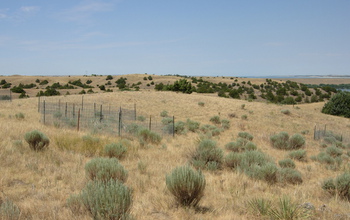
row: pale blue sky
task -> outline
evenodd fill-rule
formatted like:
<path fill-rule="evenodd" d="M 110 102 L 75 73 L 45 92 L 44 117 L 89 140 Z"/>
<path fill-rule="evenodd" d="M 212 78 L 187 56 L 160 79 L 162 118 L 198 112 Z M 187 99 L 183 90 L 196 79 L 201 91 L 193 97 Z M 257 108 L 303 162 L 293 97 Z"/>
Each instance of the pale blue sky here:
<path fill-rule="evenodd" d="M 58 1 L 36 0 L 0 0 L 0 75 L 43 75 L 126 74 L 137 73 L 227 76 L 249 76 L 319 74 L 350 74 L 350 0 L 178 0 L 62 0 Z"/>

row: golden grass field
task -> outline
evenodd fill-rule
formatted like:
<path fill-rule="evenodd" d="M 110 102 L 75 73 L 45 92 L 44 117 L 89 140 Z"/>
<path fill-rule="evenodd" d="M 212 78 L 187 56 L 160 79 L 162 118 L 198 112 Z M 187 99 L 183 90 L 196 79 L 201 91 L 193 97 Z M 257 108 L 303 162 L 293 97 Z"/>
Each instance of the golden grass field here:
<path fill-rule="evenodd" d="M 205 208 L 206 212 L 198 212 L 193 209 L 178 207 L 166 187 L 165 178 L 175 167 L 187 164 L 189 153 L 195 148 L 200 136 L 196 133 L 187 132 L 188 134 L 163 137 L 161 144 L 141 147 L 136 137 L 124 141 L 128 148 L 127 156 L 120 161 L 129 173 L 126 185 L 133 189 L 133 203 L 130 214 L 136 219 L 221 219 L 225 220 L 238 219 L 262 219 L 247 207 L 247 202 L 254 198 L 266 198 L 276 204 L 281 196 L 288 195 L 295 203 L 302 204 L 308 202 L 316 207 L 311 219 L 350 219 L 350 203 L 330 195 L 321 188 L 322 180 L 333 177 L 349 170 L 349 159 L 345 158 L 340 169 L 335 171 L 326 169 L 324 165 L 309 159 L 305 162 L 296 161 L 296 169 L 302 173 L 303 183 L 299 185 L 280 184 L 270 185 L 265 182 L 252 179 L 241 173 L 226 168 L 216 171 L 203 171 L 207 182 L 204 196 L 199 205 Z M 46 126 L 40 123 L 40 115 L 37 110 L 37 98 L 16 99 L 11 102 L 0 102 L 0 198 L 12 200 L 21 210 L 20 219 L 92 219 L 86 212 L 72 212 L 65 202 L 70 195 L 79 193 L 86 183 L 84 165 L 92 158 L 103 154 L 98 150 L 92 157 L 81 153 L 82 137 L 90 132 L 56 128 L 52 126 Z M 89 103 L 123 103 L 127 105 L 136 104 L 142 112 L 158 116 L 164 109 L 178 120 L 192 119 L 203 124 L 210 124 L 209 119 L 217 114 L 223 119 L 229 119 L 232 127 L 213 138 L 224 151 L 228 153 L 224 145 L 237 139 L 238 132 L 245 131 L 255 136 L 253 141 L 261 151 L 273 157 L 276 163 L 285 157 L 288 152 L 272 148 L 269 139 L 271 135 L 284 131 L 292 135 L 306 130 L 310 132 L 305 135 L 307 156 L 317 155 L 321 151 L 320 142 L 313 140 L 313 130 L 315 125 L 322 127 L 326 125 L 327 129 L 343 135 L 345 144 L 350 143 L 350 119 L 322 114 L 321 109 L 325 103 L 318 103 L 289 106 L 222 98 L 213 95 L 197 94 L 186 94 L 170 92 L 159 92 L 141 89 L 140 91 L 129 91 L 84 95 L 84 102 Z M 35 129 L 40 130 L 50 138 L 50 144 L 48 150 L 41 152 L 31 151 L 24 139 L 24 133 Z M 105 144 L 119 141 L 118 135 L 96 135 L 100 140 L 97 149 L 102 149 Z M 76 95 L 55 97 L 47 97 L 46 100 L 63 100 L 78 103 L 82 96 Z M 156 82 L 165 82 L 175 80 L 160 76 L 153 76 Z M 66 77 L 57 77 L 49 80 L 66 82 Z M 24 113 L 25 119 L 19 119 L 14 116 L 18 113 Z M 290 110 L 291 115 L 284 115 L 280 110 Z M 27 82 L 32 83 L 38 77 L 34 77 Z M 242 120 L 241 115 L 247 115 L 247 120 Z M 230 118 L 228 114 L 236 114 L 235 118 Z M 143 169 L 138 168 L 140 163 L 145 165 Z M 15 76 L 8 81 L 15 83 Z M 198 102 L 204 102 L 205 106 L 199 106 Z M 240 107 L 245 103 L 245 109 Z M 64 141 L 66 148 L 62 147 Z M 324 209 L 319 208 L 325 205 Z"/>

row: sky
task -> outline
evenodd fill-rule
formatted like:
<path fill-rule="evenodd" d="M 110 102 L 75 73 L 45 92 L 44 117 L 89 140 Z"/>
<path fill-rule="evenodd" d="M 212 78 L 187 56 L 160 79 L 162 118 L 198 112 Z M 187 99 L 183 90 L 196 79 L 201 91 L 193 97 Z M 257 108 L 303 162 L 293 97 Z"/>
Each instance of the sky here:
<path fill-rule="evenodd" d="M 58 1 L 36 0 L 0 0 L 0 75 L 89 75 L 93 74 L 114 75 L 138 73 L 159 74 L 173 74 L 197 76 L 258 76 L 291 75 L 350 75 L 350 0 L 344 0 L 129 0 L 62 0 Z"/>

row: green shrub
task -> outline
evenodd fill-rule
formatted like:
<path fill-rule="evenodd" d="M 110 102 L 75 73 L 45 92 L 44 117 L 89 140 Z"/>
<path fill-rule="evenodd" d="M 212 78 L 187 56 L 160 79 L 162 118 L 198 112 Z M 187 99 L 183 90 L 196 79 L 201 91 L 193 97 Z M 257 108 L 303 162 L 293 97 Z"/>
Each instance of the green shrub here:
<path fill-rule="evenodd" d="M 277 173 L 278 169 L 274 163 L 268 162 L 266 163 L 261 165 L 255 164 L 249 166 L 251 167 L 247 168 L 246 167 L 245 173 L 249 176 L 256 179 L 263 180 L 269 183 L 270 184 L 275 184 L 277 181 Z"/>
<path fill-rule="evenodd" d="M 137 115 L 137 120 L 143 122 L 146 120 L 145 116 L 139 115 L 138 117 Z"/>
<path fill-rule="evenodd" d="M 328 154 L 324 152 L 320 152 L 316 157 L 316 159 L 318 162 L 326 164 L 331 165 L 335 164 L 335 159 L 331 156 Z"/>
<path fill-rule="evenodd" d="M 334 146 L 327 147 L 326 149 L 326 153 L 334 158 L 335 158 L 342 155 L 343 152 L 342 149 L 340 149 L 333 145 Z"/>
<path fill-rule="evenodd" d="M 179 121 L 177 122 L 176 122 L 174 126 L 175 128 L 175 133 L 178 134 L 184 134 L 186 133 L 186 129 L 185 125 L 187 124 L 183 123 L 185 122 Z"/>
<path fill-rule="evenodd" d="M 168 112 L 164 110 L 160 113 L 161 118 L 162 117 L 168 117 Z"/>
<path fill-rule="evenodd" d="M 290 168 L 294 169 L 296 166 L 293 160 L 292 160 L 288 158 L 289 159 L 285 159 L 281 160 L 278 162 L 280 167 L 285 168 Z"/>
<path fill-rule="evenodd" d="M 198 105 L 202 107 L 204 107 L 205 103 L 203 102 L 198 102 Z"/>
<path fill-rule="evenodd" d="M 243 144 L 238 141 L 236 142 L 229 142 L 229 143 L 225 145 L 225 148 L 231 151 L 236 152 L 241 152 L 244 148 L 243 149 Z"/>
<path fill-rule="evenodd" d="M 337 193 L 340 198 L 350 201 L 350 173 L 346 172 L 342 174 L 338 176 L 337 176 L 335 180 L 331 179 L 328 179 L 323 182 L 322 187 L 325 190 L 331 193 L 332 194 Z"/>
<path fill-rule="evenodd" d="M 289 158 L 294 159 L 300 161 L 307 161 L 306 150 L 294 150 L 296 151 L 291 151 L 288 155 Z"/>
<path fill-rule="evenodd" d="M 10 200 L 6 199 L 2 204 L 0 200 L 0 219 L 7 219 L 12 220 L 19 219 L 20 217 L 21 212 L 18 206 L 15 204 Z"/>
<path fill-rule="evenodd" d="M 340 92 L 332 96 L 332 98 L 324 105 L 322 109 L 322 113 L 328 114 L 332 115 L 343 116 L 347 118 L 350 118 L 350 107 L 348 103 L 350 103 L 350 93 L 344 92 Z"/>
<path fill-rule="evenodd" d="M 195 152 L 192 153 L 191 157 L 191 161 L 193 165 L 197 164 L 198 165 L 203 165 L 203 163 L 206 168 L 208 168 L 208 165 L 215 163 L 217 166 L 217 168 L 220 168 L 222 164 L 223 160 L 223 150 L 217 147 L 215 141 L 208 139 L 203 139 L 199 144 Z"/>
<path fill-rule="evenodd" d="M 163 125 L 166 125 L 173 124 L 173 118 L 169 117 L 163 117 L 162 122 Z"/>
<path fill-rule="evenodd" d="M 297 184 L 301 184 L 303 181 L 300 172 L 294 169 L 290 168 L 282 168 L 279 170 L 278 177 L 280 182 L 284 183 Z"/>
<path fill-rule="evenodd" d="M 210 118 L 210 122 L 211 122 L 215 124 L 220 124 L 221 122 L 220 117 L 218 116 L 212 116 L 214 117 Z"/>
<path fill-rule="evenodd" d="M 132 123 L 126 126 L 126 132 L 133 135 L 137 135 L 140 130 L 145 128 L 143 128 L 143 127 L 135 123 Z"/>
<path fill-rule="evenodd" d="M 95 158 L 86 163 L 85 168 L 86 174 L 89 179 L 93 180 L 97 180 L 106 182 L 111 179 L 115 179 L 124 182 L 126 181 L 128 174 L 128 173 L 116 158 Z"/>
<path fill-rule="evenodd" d="M 287 109 L 285 110 L 281 110 L 281 114 L 282 113 L 286 115 L 290 115 L 292 113 Z"/>
<path fill-rule="evenodd" d="M 106 155 L 111 158 L 114 157 L 120 159 L 124 157 L 127 151 L 127 149 L 123 144 L 119 142 L 120 143 L 113 143 L 106 145 L 104 149 L 105 155 Z"/>
<path fill-rule="evenodd" d="M 248 118 L 248 116 L 246 115 L 242 115 L 241 118 L 243 120 L 247 120 Z"/>
<path fill-rule="evenodd" d="M 287 148 L 292 149 L 298 149 L 302 148 L 305 144 L 305 140 L 304 137 L 299 134 L 295 134 L 289 138 L 289 144 L 288 142 L 289 147 Z"/>
<path fill-rule="evenodd" d="M 252 142 L 250 140 L 249 143 L 248 141 L 244 147 L 245 150 L 248 151 L 253 151 L 257 150 L 257 146 Z"/>
<path fill-rule="evenodd" d="M 223 119 L 221 122 L 221 124 L 222 128 L 226 130 L 230 128 L 230 121 L 226 119 Z"/>
<path fill-rule="evenodd" d="M 25 117 L 25 115 L 24 114 L 20 112 L 20 113 L 15 114 L 15 118 L 18 119 L 24 119 Z"/>
<path fill-rule="evenodd" d="M 239 132 L 238 135 L 238 137 L 243 138 L 247 140 L 252 141 L 254 137 L 250 134 L 247 132 Z"/>
<path fill-rule="evenodd" d="M 48 147 L 48 146 L 50 142 L 46 135 L 41 132 L 37 130 L 34 130 L 25 134 L 24 138 L 29 145 L 32 150 L 39 151 L 43 150 Z"/>
<path fill-rule="evenodd" d="M 241 153 L 238 153 L 232 152 L 228 154 L 225 158 L 225 165 L 228 167 L 233 169 L 238 168 L 238 167 L 240 164 L 242 160 L 243 156 Z"/>
<path fill-rule="evenodd" d="M 168 189 L 174 196 L 178 203 L 184 206 L 197 206 L 197 205 L 203 196 L 206 183 L 205 178 L 201 171 L 196 171 L 187 166 L 182 167 L 178 167 L 173 170 L 172 173 L 166 176 L 166 184 Z"/>
<path fill-rule="evenodd" d="M 83 189 L 80 195 L 82 202 L 89 213 L 93 219 L 126 219 L 129 215 L 132 203 L 132 193 L 130 189 L 117 180 L 111 179 L 105 182 L 103 181 L 90 181 Z"/>
<path fill-rule="evenodd" d="M 187 127 L 189 131 L 194 132 L 195 132 L 199 129 L 200 123 L 195 121 L 193 121 L 189 119 L 187 119 L 186 124 Z"/>
<path fill-rule="evenodd" d="M 158 144 L 160 143 L 162 138 L 161 137 L 160 135 L 147 129 L 142 129 L 140 130 L 139 130 L 138 134 L 140 142 L 156 144 Z"/>

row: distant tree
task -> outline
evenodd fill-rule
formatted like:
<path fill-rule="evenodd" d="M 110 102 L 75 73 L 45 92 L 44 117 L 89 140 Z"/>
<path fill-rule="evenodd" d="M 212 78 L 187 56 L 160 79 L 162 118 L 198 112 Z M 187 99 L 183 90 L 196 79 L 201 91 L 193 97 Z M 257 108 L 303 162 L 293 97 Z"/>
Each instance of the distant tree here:
<path fill-rule="evenodd" d="M 324 105 L 322 109 L 322 113 L 328 114 L 332 115 L 343 116 L 347 118 L 350 118 L 350 93 L 346 92 L 340 92 L 332 96 L 332 98 Z"/>
<path fill-rule="evenodd" d="M 106 79 L 107 80 L 112 80 L 114 78 L 110 75 L 108 75 Z"/>

